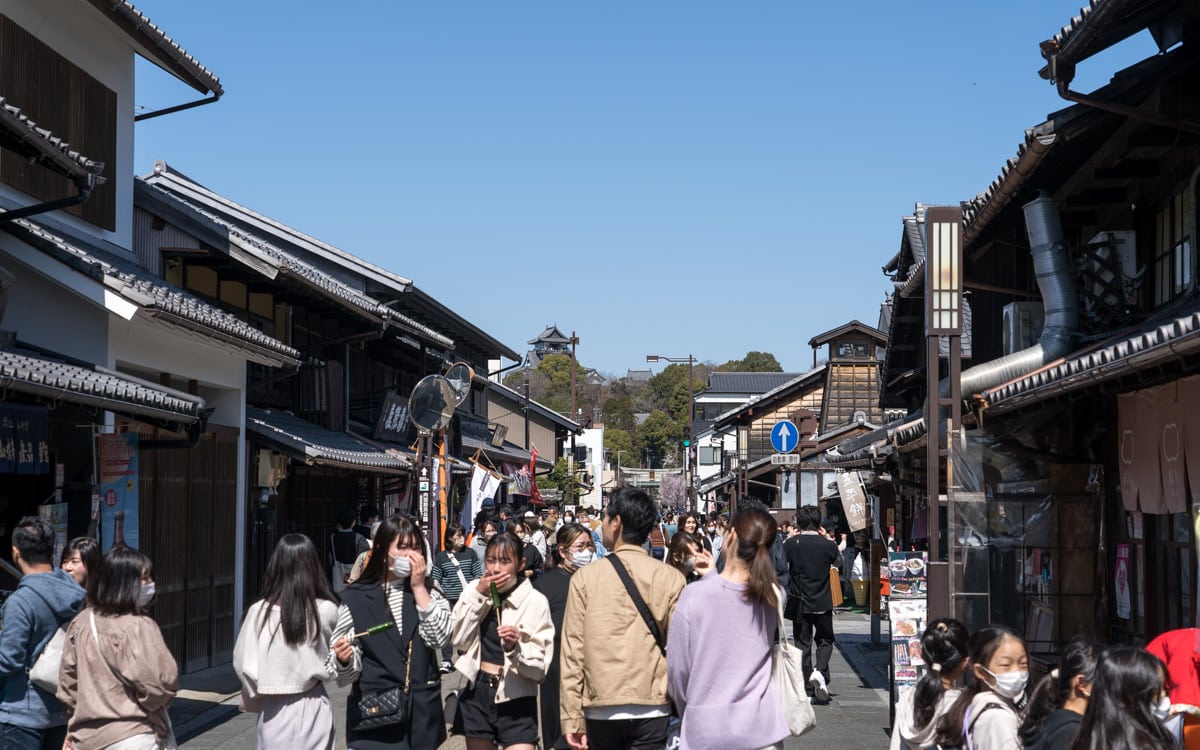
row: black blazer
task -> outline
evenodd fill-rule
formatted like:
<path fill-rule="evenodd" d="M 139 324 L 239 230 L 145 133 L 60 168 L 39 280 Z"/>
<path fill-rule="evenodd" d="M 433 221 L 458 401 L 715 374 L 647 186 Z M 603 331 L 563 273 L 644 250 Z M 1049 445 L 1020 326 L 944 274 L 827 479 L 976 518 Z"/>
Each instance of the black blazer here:
<path fill-rule="evenodd" d="M 832 610 L 832 597 L 830 587 L 830 569 L 837 561 L 839 554 L 836 543 L 819 535 L 802 533 L 787 540 L 783 546 L 789 569 L 788 608 L 791 613 L 808 612 L 824 612 Z"/>

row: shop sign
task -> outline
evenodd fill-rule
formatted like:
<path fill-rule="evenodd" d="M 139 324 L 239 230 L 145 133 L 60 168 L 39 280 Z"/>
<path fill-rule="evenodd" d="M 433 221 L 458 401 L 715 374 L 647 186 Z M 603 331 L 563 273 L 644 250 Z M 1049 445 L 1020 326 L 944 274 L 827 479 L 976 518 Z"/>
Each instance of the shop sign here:
<path fill-rule="evenodd" d="M 867 527 L 866 496 L 864 487 L 858 472 L 848 472 L 836 475 L 836 483 L 848 526 L 851 531 L 860 531 Z"/>
<path fill-rule="evenodd" d="M 5 403 L 0 405 L 0 473 L 11 473 L 27 475 L 48 474 L 50 470 L 47 411 L 46 407 Z"/>
<path fill-rule="evenodd" d="M 105 552 L 115 544 L 125 544 L 136 549 L 139 545 L 139 509 L 138 488 L 139 480 L 138 457 L 138 434 L 133 432 L 105 433 L 99 435 L 100 491 L 101 502 L 100 507 L 101 547 Z"/>

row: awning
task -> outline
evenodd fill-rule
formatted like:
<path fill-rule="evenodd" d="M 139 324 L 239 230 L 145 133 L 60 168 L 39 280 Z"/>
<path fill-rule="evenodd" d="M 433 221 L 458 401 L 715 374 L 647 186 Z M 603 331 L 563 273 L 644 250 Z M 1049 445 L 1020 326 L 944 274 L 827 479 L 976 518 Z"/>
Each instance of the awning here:
<path fill-rule="evenodd" d="M 488 442 L 464 435 L 462 439 L 463 453 L 473 455 L 475 451 L 480 450 L 491 459 L 498 462 L 506 462 L 521 465 L 528 465 L 530 458 L 530 452 L 513 444 L 505 441 L 501 447 L 495 447 Z M 539 465 L 546 466 L 553 466 L 543 461 L 539 455 Z"/>
<path fill-rule="evenodd" d="M 206 406 L 203 398 L 158 386 L 101 368 L 72 364 L 24 351 L 1 349 L 0 354 L 0 389 L 14 391 L 46 399 L 96 407 L 133 417 L 164 421 L 174 428 L 193 425 L 202 419 Z"/>
<path fill-rule="evenodd" d="M 987 407 L 987 413 L 1001 413 L 1057 396 L 1073 392 L 1143 370 L 1174 362 L 1182 357 L 1200 355 L 1200 305 L 1192 307 L 1169 318 L 1148 321 L 1137 328 L 1050 363 L 1040 369 L 978 394 Z"/>
<path fill-rule="evenodd" d="M 250 433 L 271 443 L 284 453 L 309 465 L 340 468 L 386 474 L 407 474 L 411 463 L 398 451 L 382 451 L 345 432 L 336 432 L 304 420 L 288 412 L 247 407 L 247 428 Z"/>

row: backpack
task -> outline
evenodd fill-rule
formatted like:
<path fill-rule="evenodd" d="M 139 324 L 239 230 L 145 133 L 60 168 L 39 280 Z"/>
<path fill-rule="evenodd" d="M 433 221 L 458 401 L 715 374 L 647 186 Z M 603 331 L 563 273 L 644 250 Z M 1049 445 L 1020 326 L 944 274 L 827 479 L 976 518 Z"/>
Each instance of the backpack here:
<path fill-rule="evenodd" d="M 961 744 L 953 745 L 946 745 L 938 744 L 932 747 L 938 750 L 973 750 L 969 738 L 971 733 L 982 714 L 991 709 L 1000 707 L 995 703 L 986 703 L 974 717 L 971 718 L 969 708 L 964 716 L 962 736 L 962 740 Z"/>

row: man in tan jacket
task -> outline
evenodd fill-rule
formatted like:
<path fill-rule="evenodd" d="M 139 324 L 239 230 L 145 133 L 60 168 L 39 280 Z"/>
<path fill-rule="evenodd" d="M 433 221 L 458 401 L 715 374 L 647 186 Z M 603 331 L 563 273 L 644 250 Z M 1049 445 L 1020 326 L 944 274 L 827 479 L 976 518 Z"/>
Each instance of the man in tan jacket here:
<path fill-rule="evenodd" d="M 658 519 L 656 505 L 643 490 L 628 487 L 619 489 L 611 499 L 602 522 L 603 541 L 624 566 L 650 612 L 660 634 L 661 647 L 635 605 L 612 562 L 603 558 L 578 570 L 571 576 L 561 639 L 560 718 L 563 733 L 574 750 L 661 749 L 665 744 L 670 713 L 667 685 L 665 647 L 669 622 L 686 581 L 677 570 L 650 557 L 642 547 Z"/>

